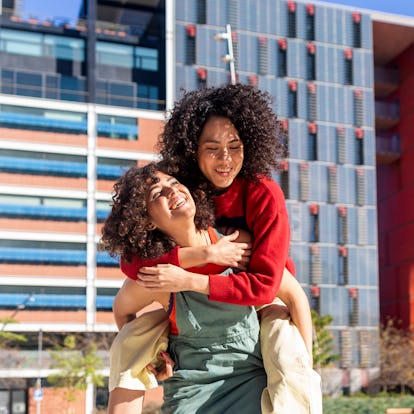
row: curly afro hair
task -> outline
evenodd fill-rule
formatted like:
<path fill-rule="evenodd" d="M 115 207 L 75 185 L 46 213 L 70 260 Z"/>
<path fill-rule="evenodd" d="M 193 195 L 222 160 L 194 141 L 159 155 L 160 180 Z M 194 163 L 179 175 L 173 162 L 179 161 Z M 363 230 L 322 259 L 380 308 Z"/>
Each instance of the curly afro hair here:
<path fill-rule="evenodd" d="M 207 120 L 212 116 L 221 116 L 229 118 L 237 130 L 244 146 L 244 160 L 239 176 L 254 182 L 259 175 L 270 176 L 272 171 L 280 167 L 279 162 L 285 155 L 285 149 L 281 138 L 282 130 L 280 122 L 271 107 L 272 100 L 269 94 L 249 85 L 237 84 L 218 87 L 213 87 L 187 92 L 175 105 L 166 124 L 163 132 L 158 139 L 157 148 L 160 152 L 168 170 L 190 189 L 201 188 L 211 191 L 211 185 L 199 170 L 197 159 L 198 141 Z"/>
<path fill-rule="evenodd" d="M 102 228 L 101 248 L 114 257 L 119 255 L 123 260 L 129 262 L 134 255 L 143 258 L 154 258 L 162 255 L 175 246 L 175 242 L 157 229 L 153 230 L 148 230 L 149 216 L 147 210 L 147 188 L 158 181 L 156 173 L 165 171 L 160 163 L 151 163 L 141 168 L 134 166 L 128 169 L 122 177 L 113 185 L 112 208 Z M 194 220 L 197 229 L 205 229 L 214 223 L 214 216 L 211 204 L 202 190 L 198 190 L 192 193 L 196 207 L 196 212 Z"/>

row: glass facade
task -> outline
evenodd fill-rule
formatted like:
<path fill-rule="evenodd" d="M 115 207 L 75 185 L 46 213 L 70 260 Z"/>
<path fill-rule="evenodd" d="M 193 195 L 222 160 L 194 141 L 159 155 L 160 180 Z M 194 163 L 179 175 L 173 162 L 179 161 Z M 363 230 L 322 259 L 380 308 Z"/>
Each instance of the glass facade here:
<path fill-rule="evenodd" d="M 119 1 L 107 2 L 98 0 L 95 6 L 96 20 L 91 15 L 90 5 L 94 3 L 87 0 L 72 0 L 64 3 L 51 10 L 46 10 L 37 2 L 3 2 L 0 37 L 1 93 L 16 95 L 81 102 L 95 101 L 102 104 L 125 107 L 161 110 L 165 109 L 165 6 L 163 0 L 151 2 Z M 95 27 L 94 33 L 88 28 Z"/>

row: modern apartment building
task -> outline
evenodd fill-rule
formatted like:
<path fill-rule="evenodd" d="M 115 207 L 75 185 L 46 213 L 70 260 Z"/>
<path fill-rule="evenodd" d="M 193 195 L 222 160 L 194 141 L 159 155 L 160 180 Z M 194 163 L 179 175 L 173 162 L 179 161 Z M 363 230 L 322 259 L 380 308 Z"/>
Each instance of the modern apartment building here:
<path fill-rule="evenodd" d="M 282 172 L 274 177 L 285 191 L 292 228 L 291 254 L 297 266 L 297 274 L 314 309 L 333 316 L 331 328 L 340 359 L 336 367 L 344 371 L 342 386 L 350 388 L 350 372 L 358 373 L 357 386 L 365 385 L 378 363 L 378 332 L 381 308 L 385 315 L 403 316 L 407 326 L 413 323 L 413 277 L 414 255 L 410 225 L 413 219 L 411 124 L 413 95 L 414 23 L 408 19 L 311 1 L 259 0 L 68 0 L 56 14 L 51 10 L 31 9 L 29 1 L 3 0 L 0 28 L 0 319 L 12 316 L 20 323 L 4 323 L 1 330 L 25 333 L 30 341 L 20 353 L 8 353 L 0 369 L 0 407 L 18 407 L 14 412 L 35 412 L 36 379 L 41 378 L 45 397 L 38 401 L 46 411 L 53 400 L 45 380 L 49 372 L 45 340 L 50 335 L 60 336 L 70 333 L 109 333 L 117 331 L 111 313 L 112 298 L 124 279 L 115 261 L 96 249 L 101 225 L 108 211 L 113 181 L 130 165 L 155 159 L 154 145 L 167 111 L 184 90 L 218 85 L 236 80 L 268 91 L 274 98 L 274 106 L 287 132 L 289 153 Z M 87 414 L 92 412 L 94 395 L 91 387 L 82 403 Z"/>

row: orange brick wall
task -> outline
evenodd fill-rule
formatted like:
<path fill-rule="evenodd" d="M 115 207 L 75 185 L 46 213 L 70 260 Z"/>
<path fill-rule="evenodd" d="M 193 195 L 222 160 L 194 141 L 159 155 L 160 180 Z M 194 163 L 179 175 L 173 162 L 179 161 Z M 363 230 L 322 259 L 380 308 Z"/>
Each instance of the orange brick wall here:
<path fill-rule="evenodd" d="M 43 387 L 43 397 L 41 402 L 40 400 L 40 409 L 41 413 L 50 414 L 85 414 L 85 391 L 76 391 L 76 400 L 68 403 L 65 392 L 62 388 Z M 144 400 L 144 407 L 161 406 L 163 397 L 163 389 L 161 385 L 160 387 L 147 391 Z M 37 402 L 33 399 L 34 388 L 29 388 L 28 414 L 36 414 L 37 406 Z"/>
<path fill-rule="evenodd" d="M 40 412 L 47 414 L 83 414 L 85 411 L 85 392 L 81 391 L 76 391 L 75 396 L 76 397 L 75 401 L 68 402 L 65 394 L 65 390 L 60 388 L 55 388 L 43 387 L 43 398 L 40 404 Z M 29 388 L 29 395 L 28 414 L 36 414 L 37 404 L 33 397 L 34 388 Z"/>

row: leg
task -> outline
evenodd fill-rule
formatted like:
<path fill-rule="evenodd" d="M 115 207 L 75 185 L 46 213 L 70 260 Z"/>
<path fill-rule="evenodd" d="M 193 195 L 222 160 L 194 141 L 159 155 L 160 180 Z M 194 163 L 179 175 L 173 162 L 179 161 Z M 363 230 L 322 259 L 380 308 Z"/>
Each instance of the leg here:
<path fill-rule="evenodd" d="M 130 390 L 123 388 L 118 388 L 113 389 L 109 394 L 108 409 L 107 414 L 140 414 L 142 411 L 144 396 L 145 391 L 135 390 Z"/>
<path fill-rule="evenodd" d="M 268 378 L 267 387 L 262 394 L 262 414 L 269 414 L 274 413 L 281 414 L 322 414 L 322 395 L 319 374 L 310 367 L 310 359 L 303 340 L 296 326 L 292 324 L 281 301 L 276 300 L 275 304 L 269 305 L 260 310 L 261 330 L 261 343 L 264 365 Z"/>

